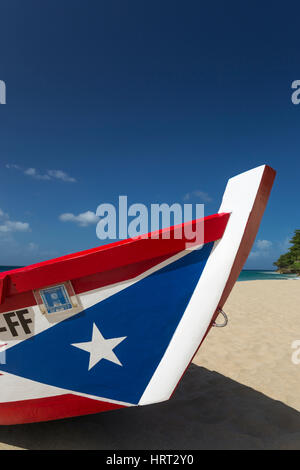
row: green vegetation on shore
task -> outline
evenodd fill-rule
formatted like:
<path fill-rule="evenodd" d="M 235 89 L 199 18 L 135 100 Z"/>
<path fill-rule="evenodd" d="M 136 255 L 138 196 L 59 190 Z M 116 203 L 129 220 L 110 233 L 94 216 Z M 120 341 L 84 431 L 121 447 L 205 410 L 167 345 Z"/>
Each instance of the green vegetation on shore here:
<path fill-rule="evenodd" d="M 278 260 L 274 263 L 280 273 L 296 273 L 300 275 L 300 229 L 295 230 L 293 238 L 290 240 L 291 246 L 286 254 L 281 255 Z"/>

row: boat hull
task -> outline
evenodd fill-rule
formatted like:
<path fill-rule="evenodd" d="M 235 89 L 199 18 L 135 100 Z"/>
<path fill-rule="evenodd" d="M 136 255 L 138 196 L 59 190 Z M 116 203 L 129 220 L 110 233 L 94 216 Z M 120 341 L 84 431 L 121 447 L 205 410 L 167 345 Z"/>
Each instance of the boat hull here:
<path fill-rule="evenodd" d="M 149 235 L 82 252 L 2 274 L 0 280 L 0 424 L 14 424 L 50 420 L 160 402 L 170 398 L 184 372 L 213 324 L 219 309 L 223 306 L 251 249 L 272 185 L 275 173 L 270 167 L 263 166 L 229 180 L 219 213 L 191 223 L 191 227 L 203 230 L 203 241 L 200 245 L 184 238 L 178 239 L 176 235 L 179 226 L 157 232 L 155 238 Z"/>

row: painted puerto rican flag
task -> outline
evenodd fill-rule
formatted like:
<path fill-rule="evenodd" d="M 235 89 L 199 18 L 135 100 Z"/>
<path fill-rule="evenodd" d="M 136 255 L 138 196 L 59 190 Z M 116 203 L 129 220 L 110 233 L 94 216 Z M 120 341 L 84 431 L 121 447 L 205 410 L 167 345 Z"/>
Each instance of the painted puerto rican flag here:
<path fill-rule="evenodd" d="M 170 239 L 142 237 L 119 242 L 4 273 L 0 276 L 0 363 L 0 425 L 48 420 L 158 402 L 169 398 L 215 318 L 218 307 L 223 305 L 251 247 L 272 185 L 274 173 L 269 167 L 263 166 L 230 180 L 219 213 L 189 224 L 201 224 L 204 231 L 203 244 L 186 249 L 187 240 L 174 238 L 176 227 L 169 228 Z M 246 190 L 245 181 L 252 183 Z"/>

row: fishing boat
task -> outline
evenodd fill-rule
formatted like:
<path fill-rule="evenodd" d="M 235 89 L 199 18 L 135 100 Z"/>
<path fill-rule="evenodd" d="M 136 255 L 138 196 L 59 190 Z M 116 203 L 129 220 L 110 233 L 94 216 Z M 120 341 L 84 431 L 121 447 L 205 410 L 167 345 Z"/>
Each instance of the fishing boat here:
<path fill-rule="evenodd" d="M 219 212 L 213 215 L 158 231 L 155 236 L 147 235 L 117 242 L 21 268 L 0 273 L 0 425 L 45 421 L 161 402 L 169 399 L 211 327 L 220 323 L 219 314 L 251 250 L 273 183 L 275 172 L 270 166 L 263 165 L 234 177 L 228 181 Z M 176 234 L 178 230 L 187 227 L 203 231 L 202 244 L 193 244 L 184 234 L 180 239 Z"/>

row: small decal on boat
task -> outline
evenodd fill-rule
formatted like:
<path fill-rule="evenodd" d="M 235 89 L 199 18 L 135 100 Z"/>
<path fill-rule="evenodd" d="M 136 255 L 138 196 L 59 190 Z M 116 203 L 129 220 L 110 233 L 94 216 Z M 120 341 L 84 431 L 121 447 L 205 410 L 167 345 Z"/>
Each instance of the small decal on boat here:
<path fill-rule="evenodd" d="M 49 323 L 56 323 L 69 317 L 75 315 L 83 310 L 79 297 L 75 294 L 73 286 L 71 281 L 66 281 L 59 284 L 45 286 L 41 289 L 33 290 L 34 297 L 41 313 L 46 318 Z"/>
<path fill-rule="evenodd" d="M 40 294 L 48 314 L 59 312 L 66 310 L 72 309 L 72 304 L 65 287 L 63 284 L 55 286 L 40 290 Z"/>

